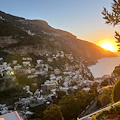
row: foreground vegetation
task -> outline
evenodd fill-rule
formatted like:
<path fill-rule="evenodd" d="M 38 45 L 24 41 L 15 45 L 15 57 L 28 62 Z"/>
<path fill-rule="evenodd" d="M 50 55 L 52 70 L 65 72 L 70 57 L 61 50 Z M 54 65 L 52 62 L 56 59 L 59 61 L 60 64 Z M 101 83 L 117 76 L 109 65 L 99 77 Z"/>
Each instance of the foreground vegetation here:
<path fill-rule="evenodd" d="M 38 118 L 46 120 L 56 120 L 57 117 L 57 120 L 61 120 L 63 118 L 66 120 L 70 120 L 74 118 L 77 118 L 80 113 L 85 109 L 87 105 L 89 105 L 92 100 L 94 99 L 97 94 L 96 90 L 91 89 L 89 92 L 81 90 L 79 90 L 75 92 L 71 93 L 68 95 L 66 95 L 66 93 L 62 91 L 59 91 L 58 94 L 58 98 L 53 98 L 53 104 L 52 104 L 45 109 L 41 110 L 43 111 L 38 111 L 39 107 L 36 112 L 37 113 L 40 115 L 36 118 Z M 32 117 L 30 118 L 33 120 L 32 118 L 34 118 L 34 116 L 30 116 Z"/>
<path fill-rule="evenodd" d="M 106 117 L 110 117 L 111 116 L 115 117 L 115 116 L 119 118 L 120 116 L 120 103 L 119 103 L 116 105 L 112 106 L 108 109 L 106 109 L 92 116 L 91 119 L 94 120 L 98 119 L 99 120 L 105 119 Z M 107 98 L 107 95 L 106 97 L 104 93 L 103 98 L 105 99 L 103 100 L 108 99 L 109 102 L 110 100 L 111 99 L 113 104 L 114 103 L 115 103 L 120 101 L 120 79 L 119 77 L 117 82 L 116 82 L 114 87 L 112 91 L 111 98 L 110 97 L 109 95 L 110 93 L 110 90 L 109 92 L 107 91 L 108 94 L 109 93 L 108 95 L 107 93 L 108 96 Z M 104 102 L 105 104 L 105 101 Z"/>
<path fill-rule="evenodd" d="M 91 117 L 92 120 L 97 120 L 95 119 L 100 120 L 105 120 L 107 118 L 112 119 L 116 117 L 120 119 L 120 103 L 114 106 L 112 106 L 108 109 L 106 109 L 96 114 Z"/>

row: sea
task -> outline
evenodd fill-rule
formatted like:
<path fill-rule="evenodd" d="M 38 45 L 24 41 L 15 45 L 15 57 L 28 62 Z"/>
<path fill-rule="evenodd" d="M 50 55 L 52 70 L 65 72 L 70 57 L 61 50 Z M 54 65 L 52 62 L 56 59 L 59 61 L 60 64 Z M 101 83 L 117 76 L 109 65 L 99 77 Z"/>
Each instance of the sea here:
<path fill-rule="evenodd" d="M 94 65 L 88 67 L 92 73 L 95 78 L 100 77 L 102 77 L 104 75 L 110 75 L 113 71 L 115 67 L 120 65 L 120 57 L 105 57 L 107 58 L 102 58 L 98 60 L 98 62 Z"/>

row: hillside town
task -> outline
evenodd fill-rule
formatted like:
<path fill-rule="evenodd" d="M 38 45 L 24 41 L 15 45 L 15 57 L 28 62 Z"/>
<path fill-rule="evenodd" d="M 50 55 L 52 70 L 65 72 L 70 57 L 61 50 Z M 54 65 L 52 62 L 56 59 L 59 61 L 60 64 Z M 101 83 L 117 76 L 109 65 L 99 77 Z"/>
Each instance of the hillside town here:
<path fill-rule="evenodd" d="M 1 59 L 0 57 L 1 66 L 0 64 L 0 70 L 1 80 L 5 80 L 9 79 L 16 84 L 13 85 L 18 85 L 19 83 L 16 76 L 26 76 L 25 80 L 20 79 L 20 81 L 22 81 L 26 83 L 27 84 L 22 85 L 23 88 L 29 96 L 24 98 L 19 98 L 19 100 L 13 104 L 8 106 L 5 104 L 0 104 L 0 112 L 2 115 L 5 114 L 12 112 L 15 110 L 17 110 L 21 116 L 25 119 L 34 113 L 30 111 L 30 108 L 45 104 L 49 106 L 53 103 L 53 97 L 57 98 L 58 96 L 56 92 L 57 91 L 63 91 L 67 94 L 68 94 L 79 89 L 87 91 L 89 91 L 92 85 L 96 83 L 99 85 L 97 87 L 99 91 L 102 87 L 102 83 L 107 79 L 108 83 L 107 81 L 106 87 L 108 85 L 113 85 L 117 79 L 117 78 L 118 77 L 113 74 L 109 75 L 105 75 L 101 78 L 98 78 L 94 79 L 90 71 L 86 66 L 83 59 L 81 58 L 75 58 L 70 54 L 66 54 L 62 51 L 58 51 L 56 55 L 51 55 L 50 57 L 47 53 L 46 56 L 46 60 L 40 59 L 36 60 L 36 62 L 34 65 L 31 57 L 22 57 L 21 64 L 19 64 L 17 59 L 15 59 L 10 63 L 5 62 L 2 57 Z M 58 68 L 50 65 L 55 64 L 60 62 L 62 59 L 63 63 Z M 0 89 L 2 91 L 7 88 L 3 85 Z M 31 82 L 29 87 L 26 81 L 26 79 Z M 34 92 L 31 88 L 31 85 L 34 89 Z M 32 83 L 31 81 L 32 78 Z"/>
<path fill-rule="evenodd" d="M 1 0 L 0 3 L 0 120 L 120 120 L 120 46 L 120 35 L 119 31 L 120 25 L 120 0 L 86 1 L 82 0 L 69 1 L 63 0 L 58 1 L 42 0 L 33 1 L 33 0 L 25 1 L 17 1 Z M 106 28 L 103 22 L 111 26 Z"/>

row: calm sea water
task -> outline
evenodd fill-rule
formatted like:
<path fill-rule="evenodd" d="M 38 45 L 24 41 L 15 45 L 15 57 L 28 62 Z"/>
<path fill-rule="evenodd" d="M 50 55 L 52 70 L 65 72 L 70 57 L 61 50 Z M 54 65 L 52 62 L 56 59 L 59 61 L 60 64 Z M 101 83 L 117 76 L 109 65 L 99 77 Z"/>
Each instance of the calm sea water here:
<path fill-rule="evenodd" d="M 95 78 L 98 77 L 102 77 L 104 75 L 109 75 L 113 72 L 114 68 L 120 64 L 120 57 L 109 57 L 105 58 L 99 59 L 97 64 L 95 65 L 90 66 L 88 67 L 92 73 Z"/>

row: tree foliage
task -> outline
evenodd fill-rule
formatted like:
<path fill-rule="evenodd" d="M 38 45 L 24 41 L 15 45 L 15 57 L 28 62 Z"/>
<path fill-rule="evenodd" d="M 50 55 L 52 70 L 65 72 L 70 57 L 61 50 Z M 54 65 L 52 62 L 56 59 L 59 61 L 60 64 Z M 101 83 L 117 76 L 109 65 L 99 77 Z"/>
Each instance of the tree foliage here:
<path fill-rule="evenodd" d="M 66 119 L 64 120 L 69 120 L 73 118 L 74 118 L 78 117 L 76 116 L 79 115 L 80 111 L 78 102 L 77 98 L 73 95 L 67 95 L 69 96 L 65 96 L 60 100 L 59 105 L 61 108 L 62 113 L 64 118 Z"/>
<path fill-rule="evenodd" d="M 89 93 L 86 91 L 78 91 L 76 95 L 77 100 L 80 107 L 79 110 L 81 110 L 81 111 L 85 109 L 85 108 L 89 103 L 91 101 L 91 97 Z M 82 104 L 81 105 L 81 103 L 82 103 Z"/>
<path fill-rule="evenodd" d="M 94 94 L 92 94 L 87 91 L 79 90 L 75 95 L 71 94 L 67 95 L 68 96 L 63 96 L 61 100 L 58 102 L 60 103 L 58 103 L 61 108 L 61 113 L 62 111 L 63 117 L 66 119 L 64 120 L 69 120 L 74 118 L 78 118 L 77 117 L 86 107 L 91 101 L 93 97 L 91 96 Z"/>
<path fill-rule="evenodd" d="M 54 104 L 49 107 L 43 112 L 44 116 L 44 119 L 47 120 L 53 120 L 53 119 L 57 120 L 61 119 L 62 114 L 64 116 L 62 117 L 66 120 L 70 120 L 74 118 L 77 118 L 84 109 L 85 111 L 85 109 L 95 97 L 97 95 L 95 87 L 94 89 L 91 89 L 91 91 L 78 90 L 76 93 L 66 95 L 66 93 L 62 91 L 57 91 L 56 93 L 58 94 L 58 98 L 57 105 Z M 54 112 L 55 110 L 55 114 Z"/>
<path fill-rule="evenodd" d="M 108 84 L 108 79 L 104 79 L 106 80 L 102 81 L 101 86 L 104 87 L 102 86 L 107 86 Z"/>
<path fill-rule="evenodd" d="M 111 103 L 112 100 L 111 95 L 113 88 L 114 87 L 108 87 L 106 88 L 107 87 L 103 88 L 103 92 L 102 93 L 98 98 L 97 104 L 100 104 L 100 107 L 106 106 L 107 104 Z"/>
<path fill-rule="evenodd" d="M 112 99 L 115 103 L 116 102 L 120 100 L 120 77 L 117 82 L 115 84 L 112 95 Z"/>
<path fill-rule="evenodd" d="M 116 74 L 120 75 L 120 66 L 116 66 L 113 72 L 114 73 L 118 73 Z"/>
<path fill-rule="evenodd" d="M 102 13 L 104 17 L 102 18 L 106 20 L 106 24 L 110 24 L 114 26 L 119 25 L 120 21 L 120 0 L 113 0 L 112 7 L 111 5 L 112 9 L 112 11 L 110 14 L 106 8 L 105 7 Z M 120 43 L 120 34 L 116 31 L 115 32 L 115 38 L 118 40 L 115 42 Z M 118 52 L 119 51 L 120 53 L 120 47 L 119 48 Z M 119 43 L 118 46 L 120 46 Z"/>
<path fill-rule="evenodd" d="M 58 96 L 58 100 L 59 100 L 64 96 L 67 94 L 63 91 L 56 91 L 56 92 Z"/>
<path fill-rule="evenodd" d="M 62 120 L 62 114 L 60 110 L 60 107 L 57 105 L 54 104 L 50 106 L 43 112 L 44 116 L 44 120 Z"/>

